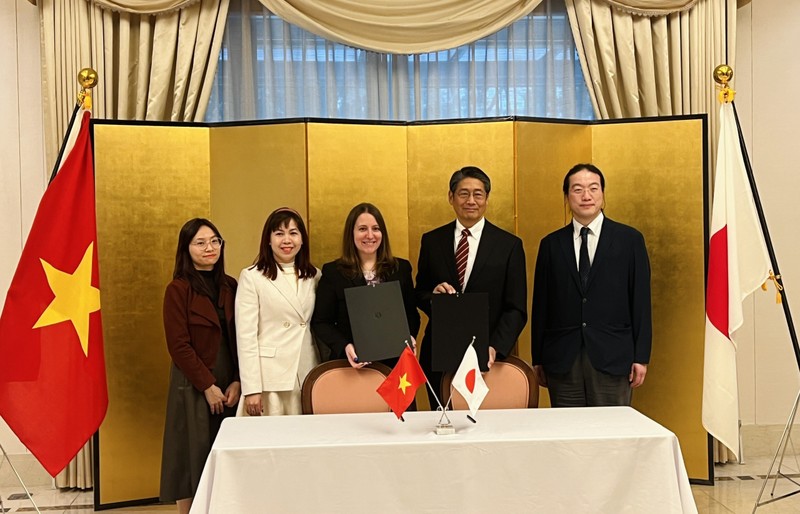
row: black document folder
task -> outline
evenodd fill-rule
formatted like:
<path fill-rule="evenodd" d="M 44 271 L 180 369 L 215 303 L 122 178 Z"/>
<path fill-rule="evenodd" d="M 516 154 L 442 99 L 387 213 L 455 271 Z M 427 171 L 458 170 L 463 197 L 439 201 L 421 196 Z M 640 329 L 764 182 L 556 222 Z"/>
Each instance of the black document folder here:
<path fill-rule="evenodd" d="M 360 362 L 370 362 L 399 357 L 406 345 L 406 341 L 411 345 L 410 332 L 399 282 L 390 282 L 345 289 L 344 291 L 356 352 Z"/>
<path fill-rule="evenodd" d="M 474 345 L 481 371 L 488 371 L 489 323 L 488 293 L 463 293 L 461 294 L 432 294 L 432 367 L 434 371 L 453 372 L 458 368 L 467 348 L 475 337 Z"/>

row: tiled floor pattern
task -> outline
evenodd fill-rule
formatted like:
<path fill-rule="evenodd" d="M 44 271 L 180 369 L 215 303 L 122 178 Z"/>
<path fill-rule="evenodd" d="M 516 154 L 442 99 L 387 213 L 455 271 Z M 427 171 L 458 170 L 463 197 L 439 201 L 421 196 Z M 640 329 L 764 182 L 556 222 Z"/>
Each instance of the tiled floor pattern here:
<path fill-rule="evenodd" d="M 752 513 L 756 498 L 763 483 L 763 478 L 770 465 L 771 457 L 758 457 L 747 461 L 745 465 L 729 464 L 717 466 L 715 486 L 692 485 L 692 489 L 699 512 L 711 514 Z M 35 486 L 31 491 L 42 513 L 86 514 L 94 512 L 92 507 L 93 495 L 91 491 L 57 490 L 47 486 Z M 18 497 L 23 490 L 19 487 L 0 488 L 0 493 L 7 513 L 26 513 L 35 512 L 32 505 L 24 496 L 20 499 L 8 499 Z M 800 494 L 761 507 L 755 512 L 765 514 L 800 513 Z M 103 512 L 116 513 L 160 514 L 167 512 L 175 512 L 174 505 L 153 505 L 109 510 Z M 800 482 L 800 467 L 793 458 L 791 463 L 785 460 L 782 471 Z M 780 479 L 775 490 L 775 495 L 800 489 L 786 479 Z M 762 500 L 768 500 L 772 485 L 770 480 Z"/>

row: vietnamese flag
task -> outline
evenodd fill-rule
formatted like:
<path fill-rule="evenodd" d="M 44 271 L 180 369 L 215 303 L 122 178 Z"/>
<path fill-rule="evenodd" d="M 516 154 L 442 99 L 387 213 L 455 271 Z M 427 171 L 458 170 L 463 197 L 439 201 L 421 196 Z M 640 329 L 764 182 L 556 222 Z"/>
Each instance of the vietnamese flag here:
<path fill-rule="evenodd" d="M 488 393 L 489 389 L 484 380 L 479 368 L 477 354 L 472 344 L 467 349 L 461 363 L 454 376 L 451 385 L 460 393 L 467 403 L 472 417 L 476 416 L 477 411 Z"/>
<path fill-rule="evenodd" d="M 383 398 L 399 419 L 414 399 L 417 389 L 426 382 L 426 377 L 415 356 L 409 348 L 405 348 L 392 371 L 378 388 L 377 391 Z"/>
<path fill-rule="evenodd" d="M 711 233 L 709 244 L 707 286 L 702 414 L 702 423 L 705 429 L 738 457 L 739 411 L 736 358 L 736 332 L 744 323 L 743 300 L 766 282 L 770 275 L 770 260 L 745 166 L 742 146 L 732 104 L 724 103 L 720 109 L 720 129 L 712 210 Z"/>
<path fill-rule="evenodd" d="M 89 129 L 90 113 L 86 110 L 77 117 L 67 141 L 75 141 L 71 148 L 65 148 L 63 165 L 43 196 L 6 297 L 0 323 L 0 416 L 52 476 L 58 475 L 98 428 L 105 415 L 108 401 L 101 325 L 93 160 Z"/>

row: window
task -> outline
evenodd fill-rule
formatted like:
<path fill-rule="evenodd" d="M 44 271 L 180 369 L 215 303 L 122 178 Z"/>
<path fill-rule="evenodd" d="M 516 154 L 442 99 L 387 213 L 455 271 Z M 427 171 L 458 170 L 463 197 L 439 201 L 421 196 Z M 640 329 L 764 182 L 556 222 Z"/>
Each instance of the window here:
<path fill-rule="evenodd" d="M 579 62 L 563 0 L 545 0 L 529 15 L 491 36 L 454 49 L 415 55 L 382 54 L 331 42 L 285 22 L 265 9 L 256 1 L 232 2 L 206 121 L 230 121 L 300 117 L 395 120 L 407 121 L 520 115 L 552 118 L 593 119 L 594 115 Z"/>

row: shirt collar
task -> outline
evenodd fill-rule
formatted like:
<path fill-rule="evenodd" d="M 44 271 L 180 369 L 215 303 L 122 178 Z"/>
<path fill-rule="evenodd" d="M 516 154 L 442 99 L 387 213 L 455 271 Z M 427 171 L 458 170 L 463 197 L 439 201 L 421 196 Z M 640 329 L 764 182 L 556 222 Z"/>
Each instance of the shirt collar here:
<path fill-rule="evenodd" d="M 591 222 L 587 226 L 592 234 L 599 236 L 604 216 L 602 210 L 597 217 Z M 576 239 L 580 237 L 580 231 L 583 226 L 573 218 L 572 220 L 573 230 L 573 235 Z"/>
<path fill-rule="evenodd" d="M 474 238 L 479 239 L 483 229 L 485 225 L 485 217 L 482 217 L 476 224 L 469 228 L 470 235 Z M 464 228 L 467 228 L 462 225 L 458 219 L 456 219 L 455 224 L 455 233 L 460 236 Z"/>

